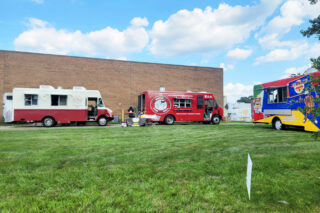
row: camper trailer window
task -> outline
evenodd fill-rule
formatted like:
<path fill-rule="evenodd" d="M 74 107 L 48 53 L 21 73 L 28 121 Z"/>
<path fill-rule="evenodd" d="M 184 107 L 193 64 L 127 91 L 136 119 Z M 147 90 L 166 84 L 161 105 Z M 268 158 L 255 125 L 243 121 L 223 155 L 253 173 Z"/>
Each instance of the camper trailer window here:
<path fill-rule="evenodd" d="M 8 95 L 6 98 L 6 100 L 12 100 L 12 95 Z"/>
<path fill-rule="evenodd" d="M 191 99 L 174 99 L 174 107 L 177 108 L 191 108 Z"/>
<path fill-rule="evenodd" d="M 38 95 L 32 94 L 25 94 L 25 106 L 38 105 Z"/>
<path fill-rule="evenodd" d="M 67 95 L 51 95 L 51 105 L 54 106 L 66 106 L 67 104 Z"/>
<path fill-rule="evenodd" d="M 287 91 L 286 87 L 281 87 L 279 88 L 270 88 L 267 90 L 268 98 L 268 103 L 282 103 L 287 101 Z"/>

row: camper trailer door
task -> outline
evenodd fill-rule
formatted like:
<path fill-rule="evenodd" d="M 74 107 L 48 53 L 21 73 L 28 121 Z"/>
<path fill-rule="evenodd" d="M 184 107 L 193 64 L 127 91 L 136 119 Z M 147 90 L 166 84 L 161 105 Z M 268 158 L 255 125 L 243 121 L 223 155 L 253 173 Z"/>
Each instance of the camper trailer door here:
<path fill-rule="evenodd" d="M 3 97 L 3 113 L 4 121 L 7 122 L 13 122 L 13 98 L 12 93 L 5 93 Z"/>

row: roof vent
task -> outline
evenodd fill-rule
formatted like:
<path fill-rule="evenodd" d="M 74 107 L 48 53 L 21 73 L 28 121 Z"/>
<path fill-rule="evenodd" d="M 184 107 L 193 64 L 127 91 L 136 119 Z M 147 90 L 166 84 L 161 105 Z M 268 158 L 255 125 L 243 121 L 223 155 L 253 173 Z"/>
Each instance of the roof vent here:
<path fill-rule="evenodd" d="M 85 87 L 79 86 L 75 86 L 74 85 L 73 90 L 80 91 L 84 91 L 87 89 Z"/>
<path fill-rule="evenodd" d="M 165 87 L 160 87 L 160 92 L 165 92 Z"/>
<path fill-rule="evenodd" d="M 185 92 L 189 93 L 193 93 L 192 92 L 191 90 L 189 90 Z"/>
<path fill-rule="evenodd" d="M 40 85 L 40 87 L 38 88 L 43 89 L 48 89 L 52 90 L 55 88 L 53 86 L 49 85 Z"/>
<path fill-rule="evenodd" d="M 198 93 L 208 93 L 205 91 L 201 91 Z"/>
<path fill-rule="evenodd" d="M 62 86 L 58 86 L 57 89 L 63 89 L 63 87 Z"/>

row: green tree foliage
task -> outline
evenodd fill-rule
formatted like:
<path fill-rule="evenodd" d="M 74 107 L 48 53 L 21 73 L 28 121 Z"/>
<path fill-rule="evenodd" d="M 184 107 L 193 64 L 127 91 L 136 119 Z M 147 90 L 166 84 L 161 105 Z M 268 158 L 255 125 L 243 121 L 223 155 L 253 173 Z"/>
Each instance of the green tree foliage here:
<path fill-rule="evenodd" d="M 301 34 L 302 32 L 303 36 L 307 36 L 309 38 L 310 36 L 315 35 L 320 39 L 320 14 L 317 18 L 310 20 L 309 21 L 311 25 L 312 26 L 307 28 L 309 29 L 305 30 L 301 30 Z"/>
<path fill-rule="evenodd" d="M 312 67 L 318 70 L 320 70 L 320 56 L 317 58 L 312 58 L 310 59 L 312 63 Z"/>
<path fill-rule="evenodd" d="M 311 4 L 316 4 L 318 1 L 319 0 L 309 0 Z"/>
<path fill-rule="evenodd" d="M 311 25 L 307 30 L 301 30 L 301 32 L 303 36 L 307 36 L 308 38 L 313 35 L 316 35 L 320 41 L 320 14 L 317 18 L 310 20 L 309 21 Z M 320 56 L 317 58 L 312 58 L 310 59 L 312 63 L 312 67 L 318 70 L 320 70 Z M 311 4 L 315 4 L 318 3 L 318 0 L 309 0 Z"/>
<path fill-rule="evenodd" d="M 239 103 L 251 103 L 252 99 L 253 101 L 253 96 L 248 96 L 250 97 L 242 97 L 238 100 L 236 101 Z"/>

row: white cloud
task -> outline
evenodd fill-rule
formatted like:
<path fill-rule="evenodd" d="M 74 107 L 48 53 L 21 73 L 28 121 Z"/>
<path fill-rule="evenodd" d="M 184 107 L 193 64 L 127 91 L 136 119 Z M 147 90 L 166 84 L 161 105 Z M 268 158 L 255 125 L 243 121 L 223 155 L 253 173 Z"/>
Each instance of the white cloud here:
<path fill-rule="evenodd" d="M 231 83 L 228 83 L 228 84 L 224 86 L 224 95 L 227 96 L 227 102 L 230 103 L 234 103 L 242 97 L 247 97 L 253 95 L 253 85 L 247 85 L 239 83 L 234 83 L 236 84 Z"/>
<path fill-rule="evenodd" d="M 273 18 L 267 25 L 267 26 L 262 29 L 260 33 L 265 34 L 265 33 L 270 34 L 276 34 L 280 36 L 289 32 L 293 26 L 297 26 L 303 23 L 306 18 L 308 19 L 317 17 L 319 15 L 320 11 L 320 4 L 310 5 L 309 1 L 303 0 L 288 0 L 281 6 L 280 11 L 280 15 Z"/>
<path fill-rule="evenodd" d="M 136 17 L 132 19 L 130 23 L 134 26 L 138 27 L 142 26 L 146 26 L 145 27 L 149 25 L 149 23 L 146 17 L 142 18 L 138 17 Z"/>
<path fill-rule="evenodd" d="M 307 69 L 311 67 L 309 64 L 308 66 L 296 67 L 292 67 L 285 70 L 284 75 L 282 78 L 285 78 L 289 77 L 293 74 L 303 74 Z"/>
<path fill-rule="evenodd" d="M 317 51 L 319 55 L 319 49 L 320 45 L 318 44 L 309 45 L 306 41 L 302 40 L 300 41 L 291 41 L 283 42 L 277 41 L 280 48 L 275 48 L 269 52 L 269 53 L 264 56 L 258 57 L 255 61 L 255 65 L 262 63 L 279 61 L 290 60 L 294 60 L 300 57 L 300 56 L 309 55 L 316 55 Z"/>
<path fill-rule="evenodd" d="M 316 58 L 320 56 L 320 43 L 314 43 L 310 48 L 308 52 L 308 56 L 312 58 Z"/>
<path fill-rule="evenodd" d="M 33 2 L 40 4 L 44 3 L 44 0 L 30 0 Z"/>
<path fill-rule="evenodd" d="M 83 54 L 91 56 L 107 56 L 115 58 L 134 52 L 140 52 L 148 43 L 149 37 L 144 27 L 140 27 L 147 24 L 147 19 L 135 18 L 131 21 L 132 25 L 122 31 L 109 27 L 99 30 L 86 33 L 83 33 L 79 30 L 72 32 L 62 29 L 56 29 L 47 22 L 30 17 L 28 25 L 29 29 L 18 36 L 14 41 L 15 49 L 21 51 L 27 51 L 57 54 Z"/>
<path fill-rule="evenodd" d="M 26 26 L 28 26 L 30 28 L 44 28 L 49 26 L 51 25 L 47 22 L 39 19 L 33 18 L 29 18 L 27 24 L 26 22 Z"/>
<path fill-rule="evenodd" d="M 239 60 L 243 60 L 250 56 L 252 54 L 252 50 L 250 49 L 243 49 L 238 48 L 228 51 L 227 56 L 230 58 Z"/>
<path fill-rule="evenodd" d="M 151 41 L 150 50 L 153 54 L 166 57 L 189 54 L 192 53 L 200 53 L 224 50 L 224 49 L 231 48 L 234 44 L 238 44 L 244 42 L 249 37 L 251 32 L 256 29 L 264 23 L 266 18 L 272 14 L 282 0 L 261 0 L 258 5 L 248 6 L 235 6 L 233 7 L 227 4 L 220 4 L 218 8 L 214 10 L 210 7 L 208 7 L 204 10 L 196 8 L 192 11 L 186 10 L 181 10 L 171 16 L 165 21 L 160 20 L 155 22 L 151 31 L 150 32 Z"/>
<path fill-rule="evenodd" d="M 234 65 L 228 64 L 230 65 L 225 65 L 224 63 L 220 63 L 220 66 L 218 67 L 223 68 L 223 71 L 231 70 L 234 69 Z"/>
<path fill-rule="evenodd" d="M 302 42 L 302 40 L 294 41 L 280 41 L 277 33 L 271 33 L 273 34 L 269 34 L 263 37 L 258 39 L 258 41 L 262 48 L 267 49 L 271 49 L 271 50 L 275 48 L 284 47 L 292 47 L 296 45 L 296 43 Z"/>
<path fill-rule="evenodd" d="M 115 59 L 120 60 L 127 61 L 127 58 L 125 57 L 119 57 Z"/>
<path fill-rule="evenodd" d="M 255 36 L 258 40 L 262 48 L 270 50 L 265 56 L 258 57 L 255 62 L 255 64 L 266 62 L 280 61 L 287 60 L 293 60 L 298 58 L 301 56 L 312 56 L 316 57 L 320 55 L 319 49 L 320 45 L 316 43 L 312 44 L 307 43 L 305 39 L 297 40 L 281 41 L 281 38 L 290 31 L 293 26 L 297 26 L 303 23 L 307 19 L 313 18 L 317 17 L 320 12 L 320 4 L 310 5 L 309 1 L 303 0 L 288 0 L 280 7 L 280 15 L 275 17 L 258 33 Z"/>

